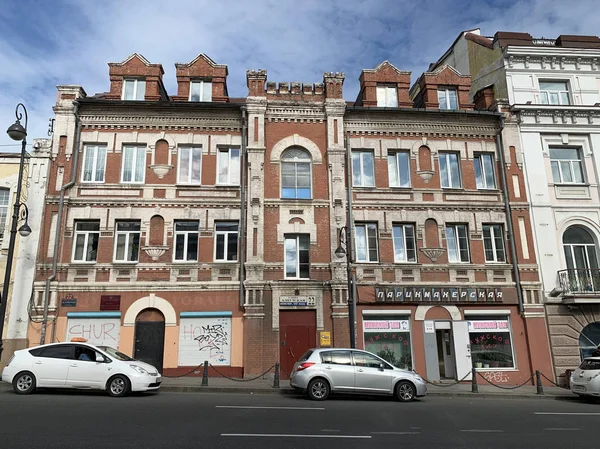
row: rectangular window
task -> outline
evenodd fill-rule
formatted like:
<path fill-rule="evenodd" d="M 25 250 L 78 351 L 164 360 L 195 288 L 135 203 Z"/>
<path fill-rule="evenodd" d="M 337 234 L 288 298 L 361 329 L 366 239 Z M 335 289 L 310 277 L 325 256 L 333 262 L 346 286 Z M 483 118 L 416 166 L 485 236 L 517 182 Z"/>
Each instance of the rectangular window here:
<path fill-rule="evenodd" d="M 480 319 L 469 317 L 468 325 L 469 337 L 471 348 L 471 353 L 473 366 L 478 369 L 501 368 L 515 368 L 514 360 L 509 322 L 507 318 L 498 319 L 481 317 Z"/>
<path fill-rule="evenodd" d="M 397 90 L 396 86 L 380 85 L 382 86 L 377 86 L 377 107 L 398 107 L 398 103 Z"/>
<path fill-rule="evenodd" d="M 393 231 L 394 260 L 396 263 L 409 262 L 416 262 L 416 250 L 414 225 L 410 224 L 393 224 Z"/>
<path fill-rule="evenodd" d="M 114 259 L 115 262 L 137 262 L 139 253 L 140 231 L 140 222 L 136 221 L 130 222 L 116 222 L 116 240 Z"/>
<path fill-rule="evenodd" d="M 217 222 L 215 225 L 215 261 L 237 261 L 238 255 L 238 222 Z"/>
<path fill-rule="evenodd" d="M 468 230 L 467 225 L 463 224 L 457 224 L 455 225 L 450 225 L 446 226 L 446 234 L 448 257 L 449 262 L 470 262 L 469 253 Z"/>
<path fill-rule="evenodd" d="M 194 102 L 208 102 L 212 101 L 212 82 L 208 81 L 190 81 L 190 92 L 189 101 Z"/>
<path fill-rule="evenodd" d="M 139 146 L 123 146 L 122 165 L 122 183 L 143 183 L 145 178 L 146 158 L 146 148 Z"/>
<path fill-rule="evenodd" d="M 201 171 L 202 147 L 179 147 L 178 154 L 178 184 L 188 184 L 201 185 Z"/>
<path fill-rule="evenodd" d="M 357 262 L 378 262 L 378 236 L 377 225 L 374 223 L 366 223 L 364 224 L 359 224 L 355 225 L 355 235 L 356 257 Z"/>
<path fill-rule="evenodd" d="M 494 160 L 492 154 L 478 154 L 474 156 L 474 161 L 476 180 L 477 189 L 495 189 L 496 187 L 494 172 Z"/>
<path fill-rule="evenodd" d="M 10 193 L 9 189 L 0 188 L 0 239 L 3 239 L 7 222 L 8 212 Z"/>
<path fill-rule="evenodd" d="M 308 279 L 310 276 L 309 249 L 309 235 L 289 235 L 285 237 L 285 278 L 290 279 L 295 278 Z"/>
<path fill-rule="evenodd" d="M 389 187 L 410 187 L 410 160 L 409 153 L 405 151 L 396 152 L 388 154 L 388 165 Z"/>
<path fill-rule="evenodd" d="M 439 161 L 441 182 L 442 188 L 461 188 L 461 182 L 459 162 L 459 154 L 455 153 L 449 153 L 439 152 Z"/>
<path fill-rule="evenodd" d="M 84 159 L 82 177 L 82 182 L 88 182 L 103 183 L 105 180 L 106 152 L 107 152 L 106 146 L 90 145 L 86 145 L 84 149 Z"/>
<path fill-rule="evenodd" d="M 218 184 L 233 185 L 239 185 L 240 181 L 240 148 L 219 148 L 218 153 Z"/>
<path fill-rule="evenodd" d="M 439 109 L 448 110 L 454 110 L 458 109 L 457 93 L 456 89 L 448 88 L 442 88 L 438 90 L 438 95 Z"/>
<path fill-rule="evenodd" d="M 174 237 L 175 243 L 174 260 L 182 262 L 198 261 L 198 255 L 199 223 L 196 221 L 177 221 L 175 224 L 175 233 Z"/>
<path fill-rule="evenodd" d="M 75 227 L 73 253 L 73 262 L 96 262 L 98 248 L 100 229 L 100 221 L 94 221 L 86 222 L 82 221 L 80 222 L 75 222 Z"/>
<path fill-rule="evenodd" d="M 146 81 L 142 79 L 124 79 L 123 90 L 122 100 L 128 100 L 143 101 L 145 98 Z"/>
<path fill-rule="evenodd" d="M 541 104 L 558 105 L 570 105 L 568 83 L 565 81 L 539 81 L 540 91 L 540 100 Z"/>
<path fill-rule="evenodd" d="M 502 225 L 483 225 L 483 233 L 485 257 L 486 262 L 506 262 Z"/>
<path fill-rule="evenodd" d="M 550 159 L 553 178 L 554 182 L 558 184 L 569 184 L 567 183 L 581 184 L 585 182 L 584 179 L 583 168 L 581 154 L 580 150 L 576 148 L 550 148 Z"/>
<path fill-rule="evenodd" d="M 391 364 L 397 367 L 404 369 L 411 370 L 412 366 L 411 335 L 410 320 L 408 316 L 370 316 L 363 317 L 364 349 L 377 355 Z"/>
<path fill-rule="evenodd" d="M 374 174 L 374 156 L 372 151 L 352 151 L 353 186 L 360 187 L 375 187 Z"/>

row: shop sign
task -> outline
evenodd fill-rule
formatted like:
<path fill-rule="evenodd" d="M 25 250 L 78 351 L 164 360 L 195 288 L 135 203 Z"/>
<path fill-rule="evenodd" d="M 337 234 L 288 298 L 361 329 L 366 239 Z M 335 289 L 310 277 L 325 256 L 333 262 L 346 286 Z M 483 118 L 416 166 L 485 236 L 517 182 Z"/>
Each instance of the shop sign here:
<path fill-rule="evenodd" d="M 280 306 L 316 306 L 316 300 L 315 296 L 280 296 L 279 301 Z"/>
<path fill-rule="evenodd" d="M 508 320 L 475 320 L 473 321 L 468 321 L 468 328 L 469 332 L 509 332 L 509 325 Z"/>
<path fill-rule="evenodd" d="M 331 345 L 331 336 L 329 331 L 323 331 L 321 332 L 320 333 L 320 347 L 330 347 Z"/>
<path fill-rule="evenodd" d="M 431 321 L 427 320 L 428 321 L 424 321 L 424 332 L 427 333 L 435 333 L 434 322 L 435 321 Z"/>
<path fill-rule="evenodd" d="M 503 300 L 503 290 L 499 288 L 448 287 L 375 287 L 376 300 L 379 302 L 445 302 L 449 303 L 462 302 L 497 302 Z"/>
<path fill-rule="evenodd" d="M 77 299 L 71 294 L 67 294 L 61 301 L 61 307 L 76 307 L 77 303 Z"/>
<path fill-rule="evenodd" d="M 410 331 L 410 324 L 409 320 L 363 320 L 363 328 L 365 332 L 386 330 L 399 331 Z"/>
<path fill-rule="evenodd" d="M 121 295 L 107 295 L 105 296 L 101 296 L 100 307 L 100 311 L 120 311 L 120 305 Z"/>

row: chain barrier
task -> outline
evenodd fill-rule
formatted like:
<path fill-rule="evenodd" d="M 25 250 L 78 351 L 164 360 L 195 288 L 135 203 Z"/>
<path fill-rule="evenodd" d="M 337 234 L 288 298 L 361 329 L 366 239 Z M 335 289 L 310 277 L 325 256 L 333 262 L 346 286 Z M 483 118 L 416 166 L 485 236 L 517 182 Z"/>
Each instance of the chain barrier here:
<path fill-rule="evenodd" d="M 251 381 L 256 380 L 264 376 L 274 368 L 275 368 L 275 365 L 272 366 L 263 373 L 254 377 L 250 378 L 245 378 L 243 379 L 230 377 L 220 372 L 216 367 L 211 364 L 208 365 L 218 374 L 222 377 L 233 381 L 240 382 L 247 382 Z"/>
<path fill-rule="evenodd" d="M 568 386 L 564 385 L 565 386 L 556 383 L 547 377 L 544 373 L 540 372 L 540 375 L 549 382 L 554 385 L 560 388 L 566 389 L 570 389 Z"/>
<path fill-rule="evenodd" d="M 470 370 L 463 378 L 459 380 L 449 384 L 442 384 L 430 381 L 423 376 L 421 374 L 420 376 L 425 382 L 431 385 L 433 385 L 437 387 L 449 387 L 454 386 L 460 383 L 466 379 L 471 373 Z"/>
<path fill-rule="evenodd" d="M 516 386 L 512 386 L 508 387 L 509 386 L 503 386 L 495 384 L 489 380 L 483 375 L 479 372 L 477 372 L 478 375 L 488 383 L 493 386 L 501 389 L 508 390 L 514 390 L 523 386 L 532 381 L 535 375 L 536 374 L 532 374 L 526 381 L 521 384 Z"/>
<path fill-rule="evenodd" d="M 203 367 L 204 363 L 201 364 L 194 368 L 184 374 L 178 375 L 164 375 L 163 373 L 162 377 L 167 378 L 180 378 L 188 376 L 193 373 L 200 368 L 202 368 L 203 371 Z"/>
<path fill-rule="evenodd" d="M 284 369 L 286 368 L 281 364 L 278 366 L 280 366 L 280 370 L 284 371 L 289 377 L 291 377 L 291 373 L 286 370 L 288 369 Z"/>

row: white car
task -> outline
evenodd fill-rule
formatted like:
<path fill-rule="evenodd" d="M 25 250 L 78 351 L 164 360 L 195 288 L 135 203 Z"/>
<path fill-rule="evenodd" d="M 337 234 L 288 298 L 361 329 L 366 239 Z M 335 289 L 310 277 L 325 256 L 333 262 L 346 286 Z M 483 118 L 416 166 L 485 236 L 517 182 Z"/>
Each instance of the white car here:
<path fill-rule="evenodd" d="M 37 388 L 68 388 L 106 390 L 113 397 L 125 396 L 130 392 L 151 391 L 158 390 L 161 383 L 161 376 L 156 368 L 148 364 L 133 359 L 111 347 L 103 346 L 95 346 L 84 342 L 73 341 L 40 346 L 16 351 L 2 372 L 2 381 L 11 383 L 16 394 L 30 394 Z"/>
<path fill-rule="evenodd" d="M 578 368 L 571 374 L 570 383 L 571 391 L 581 397 L 600 397 L 600 357 L 589 357 L 584 359 Z"/>

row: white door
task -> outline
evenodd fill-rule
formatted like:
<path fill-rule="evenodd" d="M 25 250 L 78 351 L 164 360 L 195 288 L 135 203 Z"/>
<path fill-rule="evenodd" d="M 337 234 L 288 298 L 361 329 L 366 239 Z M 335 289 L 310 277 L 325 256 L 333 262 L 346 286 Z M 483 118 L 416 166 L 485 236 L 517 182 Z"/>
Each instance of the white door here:
<path fill-rule="evenodd" d="M 456 366 L 457 376 L 457 380 L 471 380 L 472 376 L 472 367 L 471 354 L 469 340 L 468 325 L 467 321 L 453 321 L 452 325 Z"/>
<path fill-rule="evenodd" d="M 96 351 L 90 348 L 76 344 L 75 353 L 75 359 L 70 361 L 66 384 L 67 387 L 101 389 L 107 382 L 110 372 L 109 364 L 100 362 L 96 362 Z"/>
<path fill-rule="evenodd" d="M 53 345 L 42 349 L 39 354 L 35 356 L 32 364 L 34 375 L 36 376 L 37 386 L 42 387 L 63 387 L 65 386 L 69 365 L 73 360 L 73 349 L 72 345 Z"/>

